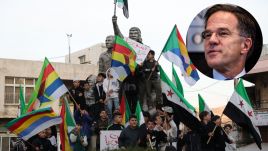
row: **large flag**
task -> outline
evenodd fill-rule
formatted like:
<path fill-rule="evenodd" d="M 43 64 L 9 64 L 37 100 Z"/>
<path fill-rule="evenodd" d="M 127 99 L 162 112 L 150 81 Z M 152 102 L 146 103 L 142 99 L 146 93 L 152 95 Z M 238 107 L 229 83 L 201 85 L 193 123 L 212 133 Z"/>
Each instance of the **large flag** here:
<path fill-rule="evenodd" d="M 129 16 L 128 5 L 128 1 L 126 0 L 116 0 L 116 3 L 119 8 L 123 9 L 123 13 L 126 18 L 130 17 Z"/>
<path fill-rule="evenodd" d="M 25 112 L 25 102 L 23 90 L 22 86 L 20 84 L 20 92 L 19 97 L 20 105 L 19 109 L 20 107 L 20 112 L 19 116 L 23 115 Z"/>
<path fill-rule="evenodd" d="M 145 123 L 144 117 L 143 114 L 139 101 L 137 101 L 137 102 L 135 113 L 136 117 L 137 115 L 138 126 L 143 125 L 141 124 Z"/>
<path fill-rule="evenodd" d="M 47 58 L 45 58 L 42 69 L 39 76 L 37 81 L 35 85 L 35 88 L 32 94 L 28 104 L 26 108 L 26 111 L 29 112 L 35 109 L 41 108 L 49 105 L 54 101 L 59 100 L 61 96 L 67 92 L 68 92 L 68 90 L 56 72 L 53 67 L 50 63 Z"/>
<path fill-rule="evenodd" d="M 195 109 L 180 93 L 175 86 L 167 76 L 165 72 L 163 70 L 161 66 L 159 66 L 160 72 L 161 85 L 164 103 L 165 103 L 173 108 L 175 121 L 180 121 L 192 130 L 196 130 L 200 127 L 200 123 L 198 119 L 195 116 Z"/>
<path fill-rule="evenodd" d="M 62 119 L 62 123 L 60 125 L 60 138 L 62 146 L 62 151 L 70 151 L 72 150 L 69 139 L 69 133 L 74 129 L 76 124 L 74 119 L 72 115 L 69 106 L 68 101 L 64 96 L 64 100 L 62 100 L 62 106 L 60 115 Z"/>
<path fill-rule="evenodd" d="M 43 130 L 50 127 L 54 125 L 60 124 L 62 121 L 61 117 L 56 115 L 56 114 L 50 106 L 49 108 L 45 108 L 39 109 L 35 111 L 30 112 L 23 115 L 22 116 L 12 120 L 13 121 L 8 122 L 5 126 L 8 130 L 22 138 L 23 140 L 27 140 L 33 136 L 37 134 Z"/>
<path fill-rule="evenodd" d="M 178 66 L 180 69 L 186 82 L 190 85 L 192 86 L 193 85 L 199 80 L 199 76 L 195 66 L 194 66 L 189 57 L 187 49 L 181 36 L 178 30 L 176 25 L 175 25 L 164 47 L 162 51 L 162 53 L 166 59 Z"/>
<path fill-rule="evenodd" d="M 112 75 L 117 79 L 121 81 L 123 81 L 127 76 L 131 74 L 134 75 L 135 69 L 137 65 L 135 61 L 136 59 L 136 54 L 134 50 L 130 47 L 128 43 L 118 36 L 115 36 L 115 40 L 114 49 L 112 52 L 112 57 L 111 70 L 110 70 Z"/>
<path fill-rule="evenodd" d="M 120 108 L 119 110 L 122 115 L 122 125 L 126 125 L 126 124 L 129 119 L 129 117 L 131 113 L 128 103 L 128 102 L 125 97 L 124 92 L 121 99 Z"/>
<path fill-rule="evenodd" d="M 224 114 L 237 124 L 243 128 L 250 133 L 253 137 L 258 147 L 261 149 L 261 145 L 262 141 L 260 133 L 258 127 L 256 127 L 256 119 L 251 103 L 244 86 L 243 83 L 242 78 L 237 85 L 236 84 L 235 90 L 232 95 L 223 112 L 223 114 Z"/>
<path fill-rule="evenodd" d="M 198 93 L 199 105 L 199 113 L 203 112 L 204 111 L 210 112 L 212 117 L 213 115 L 214 117 L 214 115 L 212 111 L 205 102 L 201 95 L 199 94 Z"/>
<path fill-rule="evenodd" d="M 175 85 L 179 91 L 182 95 L 183 97 L 184 95 L 183 86 L 182 85 L 176 71 L 172 62 L 172 80 Z"/>

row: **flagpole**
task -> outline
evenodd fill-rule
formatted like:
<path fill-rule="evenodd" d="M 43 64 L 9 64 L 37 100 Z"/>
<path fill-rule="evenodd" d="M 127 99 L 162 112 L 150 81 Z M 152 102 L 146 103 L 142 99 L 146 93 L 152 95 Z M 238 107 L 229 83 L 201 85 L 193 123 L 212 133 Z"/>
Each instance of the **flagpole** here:
<path fill-rule="evenodd" d="M 114 0 L 114 16 L 116 16 L 116 0 Z"/>
<path fill-rule="evenodd" d="M 215 131 L 217 127 L 217 125 L 215 125 L 214 130 L 213 128 L 212 134 L 209 138 L 207 142 L 207 144 L 208 144 L 213 136 Z M 220 117 L 220 121 L 222 119 L 223 113 L 222 113 Z"/>

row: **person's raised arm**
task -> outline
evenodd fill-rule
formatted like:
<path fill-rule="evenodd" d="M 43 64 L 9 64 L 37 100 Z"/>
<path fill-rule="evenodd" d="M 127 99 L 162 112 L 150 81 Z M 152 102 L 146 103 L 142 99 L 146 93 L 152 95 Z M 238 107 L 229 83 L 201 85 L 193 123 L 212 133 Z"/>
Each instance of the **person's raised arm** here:
<path fill-rule="evenodd" d="M 117 21 L 117 16 L 114 15 L 112 18 L 113 27 L 114 31 L 114 35 L 116 35 L 122 38 L 124 38 L 124 37 L 121 32 L 118 26 Z"/>

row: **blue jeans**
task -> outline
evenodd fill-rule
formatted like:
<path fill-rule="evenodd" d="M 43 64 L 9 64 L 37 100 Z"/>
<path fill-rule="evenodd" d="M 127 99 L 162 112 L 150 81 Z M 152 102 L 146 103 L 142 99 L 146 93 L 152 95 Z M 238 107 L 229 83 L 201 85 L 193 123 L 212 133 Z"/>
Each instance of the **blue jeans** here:
<path fill-rule="evenodd" d="M 117 109 L 119 108 L 119 98 L 117 97 L 115 98 L 108 98 L 107 101 L 107 108 L 109 120 L 112 120 L 112 113 L 113 115 L 112 108 L 114 103 L 114 108 Z"/>

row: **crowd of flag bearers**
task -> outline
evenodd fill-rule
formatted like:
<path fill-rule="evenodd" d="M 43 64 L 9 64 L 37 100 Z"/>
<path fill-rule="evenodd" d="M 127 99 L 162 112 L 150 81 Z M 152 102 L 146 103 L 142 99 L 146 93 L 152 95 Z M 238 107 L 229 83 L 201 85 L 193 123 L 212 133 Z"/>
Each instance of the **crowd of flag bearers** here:
<path fill-rule="evenodd" d="M 126 41 L 118 36 L 115 36 L 115 42 L 112 54 L 111 68 L 107 70 L 106 74 L 100 73 L 94 78 L 89 78 L 83 82 L 77 79 L 73 79 L 73 86 L 68 90 L 46 57 L 30 101 L 26 106 L 23 98 L 20 94 L 21 109 L 19 117 L 5 124 L 9 131 L 17 135 L 24 140 L 18 145 L 19 150 L 38 151 L 53 151 L 59 149 L 63 151 L 87 151 L 100 150 L 100 143 L 105 140 L 100 140 L 100 132 L 104 130 L 120 130 L 121 132 L 118 138 L 118 147 L 123 150 L 138 150 L 137 147 L 141 150 L 176 151 L 186 150 L 187 151 L 213 151 L 236 150 L 235 141 L 231 136 L 232 125 L 223 125 L 221 121 L 222 115 L 214 115 L 205 102 L 201 95 L 199 95 L 199 119 L 194 107 L 185 99 L 183 89 L 173 64 L 179 67 L 186 81 L 190 85 L 194 85 L 199 79 L 198 73 L 191 61 L 184 43 L 176 25 L 175 25 L 160 55 L 164 56 L 168 60 L 172 63 L 172 74 L 174 82 L 171 81 L 164 70 L 167 66 L 161 66 L 154 57 L 155 53 L 151 50 L 148 54 L 143 64 L 136 64 L 136 53 L 134 49 L 130 47 Z M 261 137 L 258 128 L 255 124 L 256 120 L 251 104 L 243 84 L 243 80 L 239 79 L 234 92 L 223 112 L 227 116 L 234 122 L 250 133 L 255 141 L 258 147 L 261 148 Z M 124 80 L 132 78 L 136 76 L 141 77 L 145 77 L 146 91 L 147 97 L 140 96 L 137 84 L 126 87 Z M 50 105 L 56 101 L 60 102 L 61 109 L 60 114 L 55 113 Z M 59 125 L 60 140 L 56 140 L 56 129 L 53 134 L 51 128 L 55 129 L 55 125 Z M 144 100 L 147 100 L 150 110 L 144 108 Z M 155 102 L 151 96 L 152 92 L 152 88 L 156 94 Z M 72 112 L 69 103 L 73 103 L 74 108 Z M 118 1 L 123 4 L 127 4 L 126 0 Z M 127 6 L 124 6 L 125 10 L 125 14 L 128 14 Z M 128 93 L 132 90 L 137 93 Z"/>

